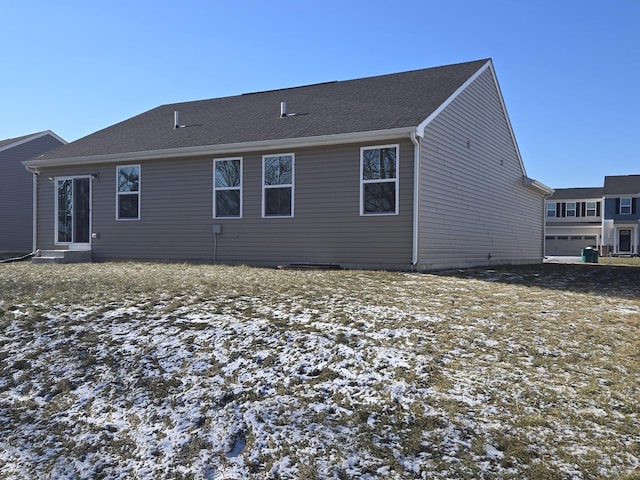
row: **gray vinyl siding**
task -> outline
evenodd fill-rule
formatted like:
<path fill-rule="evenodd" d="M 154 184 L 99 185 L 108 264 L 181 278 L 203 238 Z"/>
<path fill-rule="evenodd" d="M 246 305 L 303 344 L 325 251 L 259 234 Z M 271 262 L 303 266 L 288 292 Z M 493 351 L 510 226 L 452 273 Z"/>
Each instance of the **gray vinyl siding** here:
<path fill-rule="evenodd" d="M 425 270 L 501 264 L 541 263 L 543 252 L 543 215 L 544 201 L 542 195 L 523 185 L 523 173 L 500 101 L 491 72 L 488 68 L 428 125 L 421 143 L 420 198 L 420 212 L 418 267 Z"/>
<path fill-rule="evenodd" d="M 0 206 L 0 253 L 4 252 L 25 253 L 31 252 L 33 243 L 32 235 L 33 229 L 33 185 L 32 174 L 27 171 L 21 162 L 32 158 L 61 145 L 60 141 L 50 135 L 45 135 L 0 152 Z"/>
<path fill-rule="evenodd" d="M 328 263 L 351 267 L 410 269 L 412 250 L 413 181 L 413 144 L 407 139 L 392 142 L 388 141 L 326 147 L 321 149 L 288 149 L 245 154 L 241 152 L 216 158 L 243 157 L 243 219 L 213 219 L 213 157 L 135 162 L 141 165 L 141 193 L 140 220 L 115 220 L 115 185 L 116 163 L 94 166 L 48 169 L 46 176 L 82 175 L 99 174 L 92 182 L 92 231 L 100 237 L 92 241 L 93 260 L 147 259 L 152 260 L 183 260 L 272 266 L 293 263 Z M 400 144 L 399 163 L 399 215 L 360 216 L 360 146 Z M 262 218 L 262 154 L 295 153 L 295 198 L 293 218 Z M 54 248 L 54 184 L 40 178 L 39 191 L 40 217 L 38 239 L 41 249 Z M 214 238 L 213 225 L 220 225 L 222 230 Z"/>

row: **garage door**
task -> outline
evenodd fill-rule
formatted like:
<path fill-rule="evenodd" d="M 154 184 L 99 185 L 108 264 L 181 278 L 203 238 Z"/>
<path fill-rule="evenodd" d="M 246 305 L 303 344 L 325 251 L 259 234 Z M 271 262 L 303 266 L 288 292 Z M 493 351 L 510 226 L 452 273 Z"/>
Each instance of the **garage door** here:
<path fill-rule="evenodd" d="M 546 255 L 551 256 L 580 256 L 582 249 L 588 246 L 592 246 L 596 245 L 597 240 L 596 236 L 547 236 L 545 241 Z"/>

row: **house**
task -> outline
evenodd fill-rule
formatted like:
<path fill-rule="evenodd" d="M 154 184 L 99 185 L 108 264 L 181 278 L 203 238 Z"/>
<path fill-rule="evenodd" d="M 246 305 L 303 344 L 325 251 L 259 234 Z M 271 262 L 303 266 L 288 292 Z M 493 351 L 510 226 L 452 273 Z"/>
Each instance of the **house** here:
<path fill-rule="evenodd" d="M 579 255 L 582 249 L 588 246 L 596 246 L 602 255 L 638 255 L 640 251 L 640 175 L 623 175 L 621 176 L 604 176 L 604 187 L 576 188 L 567 188 L 555 189 L 552 195 L 546 199 L 546 224 L 545 243 L 546 255 Z"/>
<path fill-rule="evenodd" d="M 605 247 L 605 254 L 608 250 L 614 255 L 639 255 L 640 235 L 639 229 L 640 221 L 640 175 L 625 175 L 623 176 L 606 176 L 604 180 L 603 196 L 604 206 L 604 217 L 602 223 L 602 243 Z"/>
<path fill-rule="evenodd" d="M 546 218 L 545 251 L 546 255 L 559 256 L 575 256 L 580 255 L 582 249 L 589 246 L 601 246 L 602 230 L 602 219 L 603 187 L 591 187 L 589 188 L 563 188 L 555 189 L 552 195 L 547 199 L 546 208 Z"/>
<path fill-rule="evenodd" d="M 543 261 L 544 199 L 551 189 L 527 177 L 491 60 L 484 60 L 386 75 L 160 106 L 26 162 L 37 183 L 37 241 L 44 259 L 64 251 L 88 251 L 95 261 L 135 259 L 176 260 L 267 266 L 295 264 L 328 264 L 351 268 L 376 268 L 419 271 L 501 264 L 536 263 Z"/>
<path fill-rule="evenodd" d="M 0 257 L 27 253 L 33 251 L 33 189 L 32 176 L 26 172 L 21 162 L 37 156 L 56 147 L 67 143 L 51 131 L 44 131 L 15 138 L 0 140 L 0 206 Z"/>

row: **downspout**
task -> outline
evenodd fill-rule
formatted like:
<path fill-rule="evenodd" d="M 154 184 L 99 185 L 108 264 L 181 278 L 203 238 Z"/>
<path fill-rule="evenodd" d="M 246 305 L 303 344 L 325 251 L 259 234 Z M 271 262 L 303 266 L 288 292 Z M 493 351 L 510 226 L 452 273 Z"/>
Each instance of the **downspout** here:
<path fill-rule="evenodd" d="M 547 214 L 547 201 L 553 194 L 544 194 L 543 197 L 543 213 L 542 217 L 543 223 L 542 251 L 542 257 L 543 263 L 546 256 L 546 240 L 547 222 L 546 218 Z"/>
<path fill-rule="evenodd" d="M 600 208 L 601 224 L 600 231 L 599 252 L 600 256 L 608 255 L 608 247 L 606 254 L 604 249 L 605 247 L 604 241 L 605 235 L 605 221 L 604 223 L 605 218 L 604 214 L 605 204 L 605 198 L 601 198 L 602 202 Z M 596 202 L 596 210 L 598 204 Z M 597 214 L 597 209 L 596 212 Z"/>
<path fill-rule="evenodd" d="M 417 131 L 411 131 L 410 138 L 414 145 L 414 167 L 413 204 L 413 233 L 412 256 L 411 266 L 413 270 L 418 262 L 418 244 L 419 238 L 418 234 L 419 222 L 419 206 L 420 202 L 419 200 L 420 190 L 419 186 L 420 178 L 420 140 L 419 142 Z"/>
<path fill-rule="evenodd" d="M 27 170 L 32 173 L 32 203 L 33 201 L 32 210 L 32 253 L 35 253 L 37 249 L 37 202 L 38 198 L 37 194 L 38 182 L 39 170 L 35 167 L 26 167 Z"/>

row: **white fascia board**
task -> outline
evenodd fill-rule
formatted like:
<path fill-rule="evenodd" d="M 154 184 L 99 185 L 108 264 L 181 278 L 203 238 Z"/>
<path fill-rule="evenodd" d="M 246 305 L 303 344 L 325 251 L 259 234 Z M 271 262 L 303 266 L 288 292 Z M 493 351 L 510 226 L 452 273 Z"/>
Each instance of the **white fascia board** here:
<path fill-rule="evenodd" d="M 213 155 L 235 154 L 249 152 L 324 146 L 361 142 L 390 140 L 409 136 L 416 131 L 416 127 L 403 127 L 392 129 L 320 136 L 286 139 L 279 139 L 216 145 L 210 145 L 146 151 L 52 159 L 41 160 L 35 159 L 23 161 L 23 165 L 29 169 L 47 167 L 82 165 L 118 162 L 126 162 Z"/>
<path fill-rule="evenodd" d="M 510 120 L 504 101 L 503 97 L 491 59 L 489 59 L 479 70 L 466 81 L 444 102 L 430 115 L 418 125 L 417 129 L 420 136 L 424 136 L 424 131 L 427 126 L 472 83 L 486 70 L 490 69 L 494 83 L 500 102 L 502 110 L 506 120 L 507 125 L 523 175 L 526 176 L 526 171 Z"/>
<path fill-rule="evenodd" d="M 543 183 L 525 176 L 524 175 L 523 180 L 524 185 L 532 188 L 542 192 L 545 196 L 552 195 L 555 190 L 548 186 Z"/>
<path fill-rule="evenodd" d="M 424 131 L 427 126 L 446 108 L 472 83 L 491 65 L 491 60 L 489 60 L 473 75 L 466 81 L 432 113 L 417 126 L 418 135 L 424 136 Z"/>
<path fill-rule="evenodd" d="M 507 110 L 499 83 L 493 65 L 492 61 L 488 61 L 489 65 L 501 105 L 502 110 L 505 117 L 508 129 L 514 146 L 515 152 L 518 158 L 523 174 L 526 178 L 527 173 L 525 167 L 514 132 L 512 126 L 509 115 Z M 551 193 L 553 193 L 553 189 L 544 185 L 544 187 L 551 190 Z"/>
<path fill-rule="evenodd" d="M 26 137 L 18 141 L 11 143 L 0 148 L 0 152 L 3 151 L 14 148 L 21 145 L 32 141 L 50 134 L 51 136 L 64 144 L 69 143 L 48 129 L 47 131 L 40 132 Z"/>

